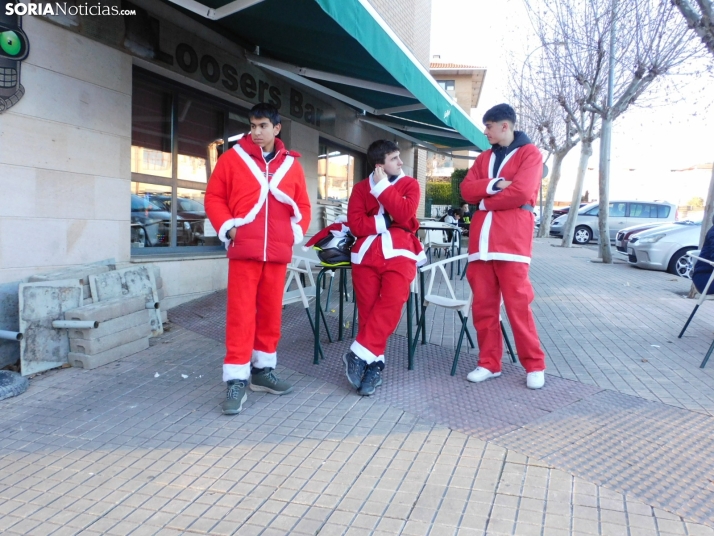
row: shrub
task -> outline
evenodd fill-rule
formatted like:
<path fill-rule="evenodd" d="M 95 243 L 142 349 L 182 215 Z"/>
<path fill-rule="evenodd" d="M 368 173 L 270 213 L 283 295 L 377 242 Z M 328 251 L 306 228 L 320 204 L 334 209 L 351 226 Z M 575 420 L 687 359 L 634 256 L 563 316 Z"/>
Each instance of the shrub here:
<path fill-rule="evenodd" d="M 452 190 L 452 184 L 445 182 L 438 183 L 426 183 L 426 198 L 432 198 L 431 204 L 435 205 L 446 205 L 451 204 Z"/>
<path fill-rule="evenodd" d="M 466 175 L 468 171 L 467 169 L 455 169 L 451 176 L 451 196 L 450 203 L 453 207 L 457 207 L 461 206 L 464 202 L 460 195 L 460 185 Z"/>

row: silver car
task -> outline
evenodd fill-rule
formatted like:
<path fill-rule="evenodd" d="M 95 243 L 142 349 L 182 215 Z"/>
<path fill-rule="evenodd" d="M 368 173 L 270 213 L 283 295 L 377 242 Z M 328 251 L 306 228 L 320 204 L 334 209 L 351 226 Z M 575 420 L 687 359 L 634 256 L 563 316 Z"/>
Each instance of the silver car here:
<path fill-rule="evenodd" d="M 628 263 L 641 268 L 666 271 L 684 277 L 688 277 L 691 268 L 690 259 L 685 253 L 699 248 L 699 241 L 701 230 L 701 222 L 684 221 L 656 227 L 631 236 L 628 245 Z"/>
<path fill-rule="evenodd" d="M 610 240 L 614 241 L 618 232 L 625 227 L 654 222 L 661 223 L 674 222 L 677 208 L 674 204 L 656 201 L 611 201 L 609 205 L 609 222 Z M 590 240 L 599 238 L 598 223 L 599 203 L 592 203 L 578 210 L 573 242 L 577 244 L 587 244 Z M 555 219 L 551 224 L 550 235 L 562 237 L 568 216 L 564 215 Z"/>

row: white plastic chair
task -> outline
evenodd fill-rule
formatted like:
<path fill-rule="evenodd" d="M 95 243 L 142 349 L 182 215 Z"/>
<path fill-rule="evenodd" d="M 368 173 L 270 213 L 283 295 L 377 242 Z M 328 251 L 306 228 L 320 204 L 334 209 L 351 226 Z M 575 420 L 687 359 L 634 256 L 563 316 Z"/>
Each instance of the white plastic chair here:
<path fill-rule="evenodd" d="M 282 304 L 284 306 L 300 302 L 302 303 L 309 320 L 312 332 L 315 331 L 313 320 L 310 311 L 310 301 L 316 299 L 316 285 L 312 270 L 312 265 L 320 263 L 317 260 L 299 256 L 293 256 L 287 267 L 287 275 L 284 290 Z M 321 348 L 319 353 L 323 354 Z M 291 289 L 294 283 L 295 288 Z"/>
<path fill-rule="evenodd" d="M 433 305 L 457 312 L 462 323 L 451 371 L 451 376 L 455 375 L 464 335 L 466 335 L 469 345 L 473 348 L 476 348 L 467 326 L 468 318 L 471 311 L 473 296 L 469 286 L 466 298 L 457 297 L 446 270 L 451 263 L 464 261 L 466 267 L 468 254 L 462 254 L 420 268 L 421 283 L 423 288 L 421 313 L 410 354 L 410 360 L 413 357 L 420 334 L 424 336 L 421 344 L 425 344 L 425 313 L 428 306 Z M 440 273 L 447 291 L 445 295 L 435 293 L 434 284 L 437 280 Z M 502 321 L 500 321 L 501 328 L 511 359 L 515 362 L 515 356 Z M 428 274 L 428 283 L 424 289 L 424 278 Z"/>
<path fill-rule="evenodd" d="M 714 281 L 714 270 L 709 278 L 696 303 L 694 308 L 686 322 L 678 337 L 681 338 L 685 332 L 698 309 L 705 301 L 714 299 L 714 294 L 710 295 L 708 292 L 710 287 Z M 692 270 L 697 262 L 704 262 L 714 267 L 714 261 L 702 258 L 700 255 L 701 251 L 699 250 L 695 250 L 687 253 L 690 258 L 691 256 Z M 714 341 L 713 341 L 699 368 L 704 368 L 711 355 L 714 350 Z"/>
<path fill-rule="evenodd" d="M 423 243 L 426 255 L 431 263 L 432 257 L 432 251 L 436 251 L 436 256 L 439 258 L 442 250 L 444 252 L 445 258 L 449 258 L 453 254 L 456 237 L 460 235 L 458 226 L 448 224 L 444 222 L 428 222 L 425 226 L 424 230 L 425 234 Z M 448 231 L 451 231 L 451 239 L 448 238 Z"/>

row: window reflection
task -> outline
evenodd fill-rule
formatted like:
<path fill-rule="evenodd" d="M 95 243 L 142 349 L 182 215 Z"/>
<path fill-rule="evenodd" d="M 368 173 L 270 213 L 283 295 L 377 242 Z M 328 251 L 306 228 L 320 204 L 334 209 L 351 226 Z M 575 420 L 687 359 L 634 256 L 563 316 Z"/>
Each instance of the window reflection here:
<path fill-rule="evenodd" d="M 206 183 L 211 172 L 211 161 L 218 157 L 215 148 L 222 144 L 224 112 L 211 105 L 191 97 L 180 95 L 178 101 L 178 152 L 177 173 L 178 179 L 187 180 Z"/>
<path fill-rule="evenodd" d="M 318 199 L 340 201 L 347 201 L 351 193 L 354 181 L 355 171 L 355 158 L 351 155 L 327 146 L 321 146 L 321 153 L 318 157 Z"/>
<path fill-rule="evenodd" d="M 131 248 L 156 247 L 166 247 L 170 246 L 171 230 L 171 211 L 159 200 L 167 195 L 166 188 L 161 186 L 143 183 L 132 182 L 131 189 Z M 167 194 L 170 199 L 170 188 Z"/>
<path fill-rule="evenodd" d="M 171 143 L 171 110 L 172 94 L 155 85 L 140 79 L 136 79 L 133 86 L 132 105 L 132 129 L 131 172 L 170 178 L 172 174 Z"/>

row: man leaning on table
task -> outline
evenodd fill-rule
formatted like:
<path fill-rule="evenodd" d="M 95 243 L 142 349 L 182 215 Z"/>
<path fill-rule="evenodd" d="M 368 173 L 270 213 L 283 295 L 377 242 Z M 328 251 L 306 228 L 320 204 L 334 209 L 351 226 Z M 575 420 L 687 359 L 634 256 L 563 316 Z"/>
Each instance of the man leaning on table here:
<path fill-rule="evenodd" d="M 527 372 L 527 388 L 538 389 L 544 386 L 545 355 L 541 348 L 530 304 L 535 297 L 528 275 L 531 258 L 534 223 L 533 209 L 539 184 L 542 177 L 543 162 L 540 152 L 524 132 L 515 131 L 516 113 L 509 104 L 500 104 L 488 110 L 484 116 L 485 134 L 493 147 L 479 155 L 461 185 L 461 196 L 468 203 L 477 207 L 472 216 L 469 235 L 469 250 L 467 277 L 473 292 L 473 319 L 477 334 L 479 349 L 478 367 L 466 376 L 469 381 L 476 383 L 500 376 L 503 345 L 500 323 L 500 307 L 503 300 L 513 332 L 519 360 Z"/>
<path fill-rule="evenodd" d="M 353 284 L 357 303 L 359 323 L 358 333 L 348 352 L 343 355 L 348 381 L 364 396 L 370 396 L 382 382 L 382 373 L 387 340 L 398 324 L 402 309 L 409 295 L 410 285 L 416 274 L 416 265 L 427 262 L 423 247 L 415 235 L 419 225 L 416 215 L 421 193 L 417 180 L 404 174 L 398 146 L 389 140 L 378 140 L 369 145 L 367 158 L 374 171 L 368 178 L 355 185 L 349 200 L 347 217 L 349 228 L 356 240 L 351 252 Z"/>

